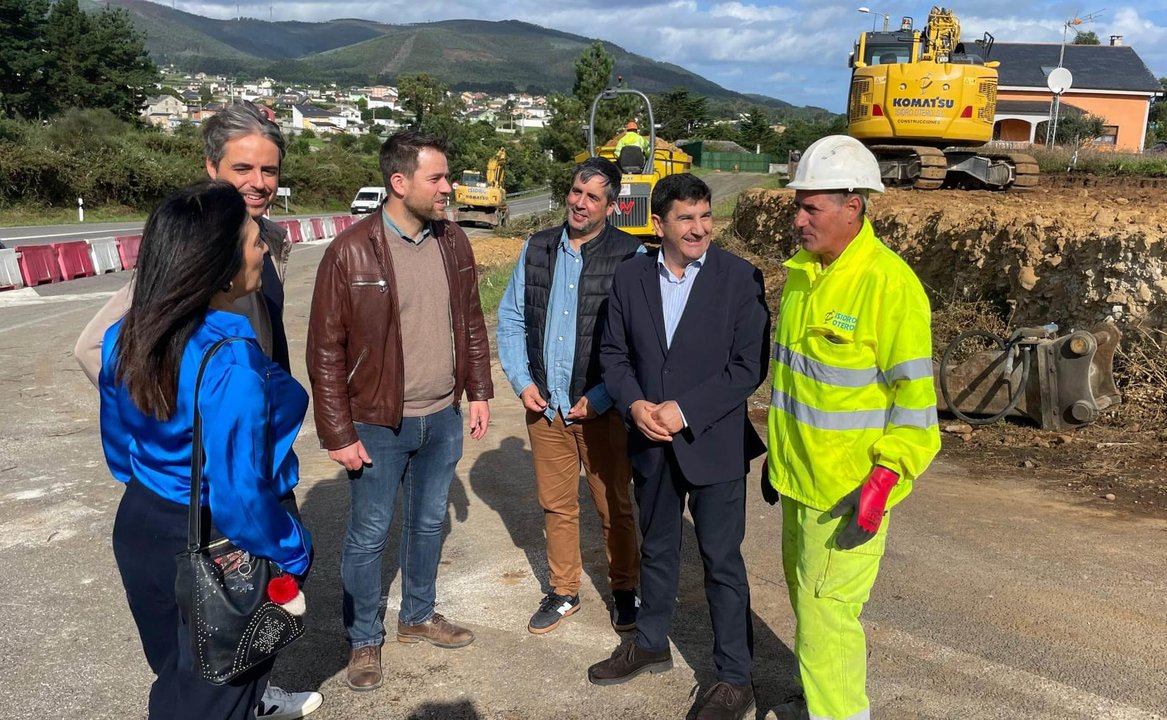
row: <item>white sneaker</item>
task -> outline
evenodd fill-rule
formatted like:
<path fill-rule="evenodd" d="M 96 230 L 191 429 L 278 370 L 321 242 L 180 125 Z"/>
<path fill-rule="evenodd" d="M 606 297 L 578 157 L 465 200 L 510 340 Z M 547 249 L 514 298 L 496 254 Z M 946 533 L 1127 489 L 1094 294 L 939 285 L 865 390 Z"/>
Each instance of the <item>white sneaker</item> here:
<path fill-rule="evenodd" d="M 287 692 L 276 686 L 268 685 L 256 709 L 256 717 L 260 720 L 297 720 L 304 717 L 313 712 L 321 706 L 323 699 L 322 693 L 316 692 Z"/>

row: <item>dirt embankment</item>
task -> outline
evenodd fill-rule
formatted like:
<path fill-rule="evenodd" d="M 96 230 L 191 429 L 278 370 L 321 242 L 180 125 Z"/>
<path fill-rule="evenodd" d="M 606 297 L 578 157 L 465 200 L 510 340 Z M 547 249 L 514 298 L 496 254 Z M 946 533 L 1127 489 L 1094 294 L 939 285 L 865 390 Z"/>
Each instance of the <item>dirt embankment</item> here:
<path fill-rule="evenodd" d="M 869 214 L 878 235 L 912 265 L 937 302 L 983 298 L 1012 307 L 1012 325 L 1038 325 L 1053 321 L 1063 329 L 1088 327 L 1099 322 L 1114 322 L 1124 329 L 1166 329 L 1167 325 L 1167 200 L 1160 188 L 1109 187 L 1041 189 L 1023 193 L 996 193 L 984 191 L 890 191 L 872 199 Z M 734 221 L 734 231 L 752 253 L 774 259 L 789 257 L 798 244 L 792 228 L 791 191 L 751 191 L 742 195 Z"/>
<path fill-rule="evenodd" d="M 1048 187 L 1022 193 L 967 191 L 891 191 L 874 197 L 868 211 L 877 234 L 915 269 L 939 309 L 934 320 L 935 342 L 940 350 L 952 337 L 943 337 L 944 310 L 963 305 L 950 320 L 967 324 L 951 333 L 982 325 L 990 329 L 1056 322 L 1063 332 L 1104 322 L 1114 322 L 1124 333 L 1115 369 L 1124 402 L 1095 425 L 1071 434 L 1053 435 L 1013 422 L 978 428 L 972 433 L 944 434 L 945 452 L 991 473 L 1023 477 L 1106 504 L 1116 503 L 1136 512 L 1167 515 L 1167 484 L 1161 480 L 1167 457 L 1167 341 L 1167 197 L 1157 183 L 1105 183 L 1083 187 Z M 731 226 L 734 236 L 726 241 L 763 268 L 774 309 L 786 274 L 781 263 L 797 249 L 798 239 L 792 228 L 792 190 L 743 192 Z"/>

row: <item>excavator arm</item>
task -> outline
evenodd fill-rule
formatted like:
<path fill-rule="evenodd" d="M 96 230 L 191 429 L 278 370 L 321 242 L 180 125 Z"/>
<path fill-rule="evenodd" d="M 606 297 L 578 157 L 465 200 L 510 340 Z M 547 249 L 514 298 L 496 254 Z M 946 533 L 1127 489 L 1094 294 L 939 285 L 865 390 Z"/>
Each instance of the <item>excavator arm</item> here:
<path fill-rule="evenodd" d="M 455 190 L 455 200 L 458 206 L 454 209 L 452 219 L 456 222 L 466 222 L 485 223 L 493 227 L 503 225 L 508 221 L 509 213 L 506 203 L 505 177 L 507 156 L 505 147 L 500 147 L 496 154 L 487 161 L 485 173 L 477 177 L 474 186 L 464 183 Z"/>
<path fill-rule="evenodd" d="M 496 154 L 488 161 L 485 178 L 488 187 L 494 187 L 505 188 L 505 182 L 506 162 L 507 156 L 505 147 L 500 147 Z"/>
<path fill-rule="evenodd" d="M 960 26 L 959 21 L 951 11 L 945 8 L 933 7 L 929 15 L 925 31 L 926 43 L 923 59 L 942 63 L 949 62 L 951 57 L 960 41 Z"/>

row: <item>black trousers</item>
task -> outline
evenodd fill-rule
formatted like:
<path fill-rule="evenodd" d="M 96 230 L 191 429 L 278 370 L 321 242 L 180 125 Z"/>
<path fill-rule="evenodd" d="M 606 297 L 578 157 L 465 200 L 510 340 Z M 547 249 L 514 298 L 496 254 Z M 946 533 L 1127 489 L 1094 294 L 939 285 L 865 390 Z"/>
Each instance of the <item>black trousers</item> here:
<path fill-rule="evenodd" d="M 187 626 L 183 624 L 175 599 L 176 555 L 185 548 L 188 508 L 164 499 L 132 478 L 120 502 L 113 529 L 114 554 L 147 661 L 156 677 L 149 694 L 149 720 L 252 720 L 270 674 L 274 659 L 226 685 L 214 685 L 196 676 L 192 668 Z"/>
<path fill-rule="evenodd" d="M 683 512 L 687 500 L 704 568 L 704 586 L 711 617 L 714 640 L 713 654 L 718 680 L 743 685 L 750 684 L 753 658 L 753 638 L 748 581 L 740 547 L 744 539 L 745 517 L 745 478 L 708 485 L 694 485 L 685 478 L 674 458 L 670 456 L 658 475 L 651 477 L 634 474 L 635 492 L 642 534 L 641 555 L 641 585 L 642 603 L 637 619 L 637 644 L 645 650 L 662 651 L 668 647 L 668 635 L 674 611 L 680 573 Z"/>

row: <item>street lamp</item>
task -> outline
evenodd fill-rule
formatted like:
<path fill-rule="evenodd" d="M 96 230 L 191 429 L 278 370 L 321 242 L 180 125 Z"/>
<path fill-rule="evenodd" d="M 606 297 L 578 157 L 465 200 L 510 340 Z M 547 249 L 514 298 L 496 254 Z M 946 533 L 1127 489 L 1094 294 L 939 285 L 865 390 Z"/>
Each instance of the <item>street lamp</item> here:
<path fill-rule="evenodd" d="M 876 29 L 877 17 L 883 17 L 883 32 L 888 33 L 889 15 L 884 13 L 872 10 L 866 7 L 859 7 L 857 12 L 873 15 L 873 33 Z"/>

